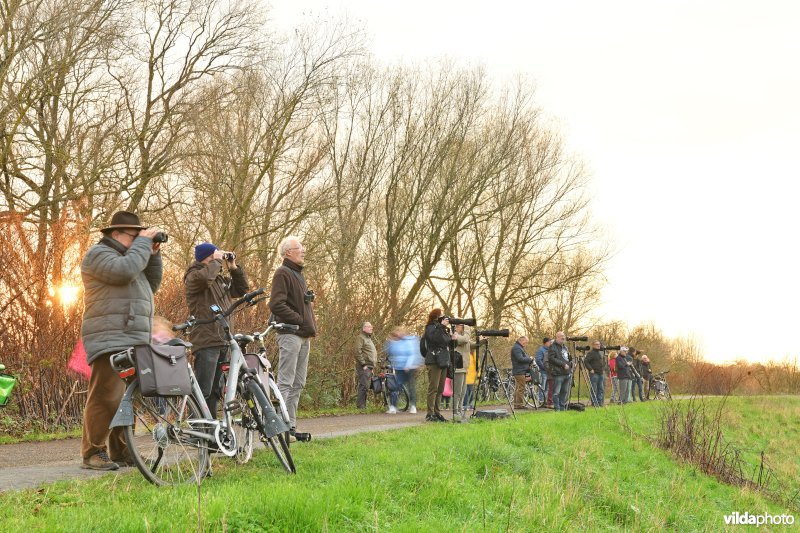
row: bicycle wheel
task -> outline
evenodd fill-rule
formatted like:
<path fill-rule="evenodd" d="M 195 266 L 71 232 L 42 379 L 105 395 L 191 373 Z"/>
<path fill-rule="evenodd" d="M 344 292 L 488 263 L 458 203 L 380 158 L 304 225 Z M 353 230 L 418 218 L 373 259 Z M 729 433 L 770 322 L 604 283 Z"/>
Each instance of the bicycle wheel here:
<path fill-rule="evenodd" d="M 234 399 L 237 409 L 231 416 L 231 424 L 236 437 L 237 451 L 235 459 L 238 464 L 245 464 L 252 458 L 254 437 L 257 428 L 254 417 L 241 391 L 237 389 Z"/>
<path fill-rule="evenodd" d="M 402 412 L 408 411 L 409 407 L 409 394 L 407 389 L 405 385 L 400 388 L 398 392 L 397 407 L 398 411 L 404 411 Z"/>
<path fill-rule="evenodd" d="M 139 470 L 146 479 L 157 485 L 175 485 L 185 483 L 194 483 L 205 475 L 209 466 L 208 441 L 183 432 L 188 429 L 204 432 L 211 429 L 197 423 L 190 424 L 189 420 L 200 420 L 204 418 L 196 401 L 192 396 L 176 397 L 142 397 L 137 383 L 132 398 L 134 425 L 124 427 L 124 433 L 129 452 Z"/>
<path fill-rule="evenodd" d="M 267 436 L 264 424 L 264 416 L 271 406 L 260 384 L 252 379 L 247 384 L 247 389 L 253 401 L 248 403 L 263 441 L 272 449 L 281 464 L 288 473 L 295 473 L 296 469 L 289 448 L 287 435 L 284 433 L 280 433 L 272 437 Z"/>
<path fill-rule="evenodd" d="M 525 405 L 538 409 L 539 405 L 539 386 L 535 384 L 527 383 L 525 387 L 523 396 Z"/>

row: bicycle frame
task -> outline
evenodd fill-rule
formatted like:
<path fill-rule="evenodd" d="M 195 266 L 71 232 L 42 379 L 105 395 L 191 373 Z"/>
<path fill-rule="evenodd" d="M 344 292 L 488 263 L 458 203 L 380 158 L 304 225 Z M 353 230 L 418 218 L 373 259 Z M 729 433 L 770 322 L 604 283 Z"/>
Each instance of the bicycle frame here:
<path fill-rule="evenodd" d="M 272 372 L 272 366 L 269 360 L 266 356 L 267 351 L 265 343 L 266 338 L 273 330 L 289 327 L 289 325 L 278 323 L 272 323 L 262 332 L 254 332 L 253 338 L 259 345 L 259 350 L 257 354 L 266 368 L 268 376 L 268 388 L 266 388 L 268 396 L 273 395 L 278 399 L 278 403 L 281 409 L 281 414 L 284 420 L 289 420 L 289 416 L 283 396 L 278 388 Z M 260 377 L 256 373 L 256 377 L 260 382 Z"/>

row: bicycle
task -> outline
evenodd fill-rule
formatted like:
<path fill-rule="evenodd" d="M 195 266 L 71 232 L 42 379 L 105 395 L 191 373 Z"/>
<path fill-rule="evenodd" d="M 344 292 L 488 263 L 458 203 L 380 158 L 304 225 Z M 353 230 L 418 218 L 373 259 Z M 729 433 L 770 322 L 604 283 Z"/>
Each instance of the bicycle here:
<path fill-rule="evenodd" d="M 5 407 L 9 401 L 13 390 L 18 379 L 12 375 L 4 373 L 6 366 L 0 363 L 0 407 Z"/>
<path fill-rule="evenodd" d="M 542 403 L 539 399 L 541 394 L 543 398 L 544 392 L 541 386 L 539 368 L 531 368 L 526 374 L 526 380 L 523 397 L 525 405 L 538 409 Z"/>
<path fill-rule="evenodd" d="M 499 389 L 502 386 L 499 371 L 494 366 L 487 366 L 485 369 L 485 377 L 481 380 L 479 389 L 476 392 L 478 401 L 486 401 L 491 400 L 496 401 L 500 399 Z"/>
<path fill-rule="evenodd" d="M 655 392 L 655 400 L 672 400 L 670 389 L 665 377 L 665 375 L 669 373 L 669 370 L 666 370 L 654 375 L 648 393 L 648 400 L 652 392 Z"/>
<path fill-rule="evenodd" d="M 264 290 L 258 289 L 237 300 L 224 312 L 217 306 L 212 306 L 215 321 L 220 321 L 230 346 L 230 358 L 223 404 L 223 415 L 220 420 L 215 419 L 210 412 L 191 368 L 187 363 L 192 392 L 185 396 L 143 397 L 139 388 L 133 348 L 111 355 L 112 368 L 129 384 L 110 427 L 123 427 L 127 445 L 134 463 L 145 478 L 157 485 L 170 485 L 192 482 L 200 483 L 210 470 L 210 452 L 218 452 L 231 458 L 240 453 L 235 425 L 260 432 L 261 439 L 272 447 L 284 468 L 293 474 L 295 469 L 285 436 L 289 429 L 267 399 L 264 387 L 255 369 L 248 368 L 239 345 L 234 341 L 227 318 L 243 304 L 254 305 Z M 187 323 L 173 327 L 177 331 L 183 331 L 199 323 L 191 317 Z M 241 418 L 233 418 L 241 412 Z M 184 346 L 190 345 L 176 341 Z"/>
<path fill-rule="evenodd" d="M 267 357 L 267 350 L 265 341 L 269 334 L 275 331 L 298 331 L 300 326 L 274 322 L 273 320 L 263 332 L 254 332 L 252 336 L 237 334 L 234 338 L 240 346 L 244 355 L 245 359 L 252 368 L 257 368 L 262 381 L 267 383 L 266 389 L 267 398 L 271 401 L 276 412 L 280 414 L 287 426 L 291 425 L 287 407 L 277 384 L 273 370 L 274 366 Z M 311 433 L 297 432 L 295 436 L 298 441 L 307 442 L 311 440 Z M 255 353 L 245 353 L 246 346 L 252 342 L 258 343 L 260 349 Z M 285 437 L 288 444 L 290 432 L 286 432 Z M 276 454 L 279 452 L 274 450 Z"/>
<path fill-rule="evenodd" d="M 383 400 L 383 405 L 388 408 L 391 404 L 391 400 L 390 396 L 395 392 L 398 394 L 396 407 L 398 411 L 404 412 L 408 411 L 410 402 L 408 390 L 405 385 L 400 385 L 393 367 L 390 365 L 384 365 L 382 368 L 383 371 L 376 375 L 380 382 L 381 386 L 381 396 Z M 390 380 L 394 381 L 393 387 L 389 387 Z M 389 389 L 396 389 L 398 390 L 392 391 Z"/>

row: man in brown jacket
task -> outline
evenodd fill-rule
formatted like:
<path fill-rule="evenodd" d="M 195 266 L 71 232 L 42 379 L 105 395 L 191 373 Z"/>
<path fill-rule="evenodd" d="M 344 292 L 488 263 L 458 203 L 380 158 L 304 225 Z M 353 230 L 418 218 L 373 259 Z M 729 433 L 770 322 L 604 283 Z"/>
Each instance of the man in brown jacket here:
<path fill-rule="evenodd" d="M 297 236 L 288 236 L 278 245 L 278 254 L 283 260 L 282 265 L 276 269 L 272 282 L 269 306 L 275 320 L 280 323 L 299 325 L 297 332 L 278 332 L 277 337 L 279 352 L 278 375 L 278 387 L 285 401 L 290 419 L 292 438 L 296 430 L 296 413 L 301 393 L 305 387 L 310 347 L 310 339 L 316 335 L 316 327 L 312 304 L 314 297 L 313 291 L 309 290 L 302 273 L 305 260 L 305 249 Z"/>
<path fill-rule="evenodd" d="M 355 346 L 356 372 L 358 383 L 357 409 L 366 409 L 367 396 L 369 389 L 373 370 L 377 363 L 377 350 L 372 339 L 373 327 L 370 322 L 364 322 L 360 333 L 356 339 Z M 393 414 L 397 411 L 390 406 L 389 412 Z"/>
<path fill-rule="evenodd" d="M 209 307 L 214 304 L 225 310 L 232 304 L 232 298 L 239 298 L 248 292 L 248 282 L 243 268 L 236 263 L 235 253 L 224 252 L 211 243 L 201 243 L 195 247 L 195 261 L 188 268 L 184 277 L 185 292 L 189 313 L 201 321 L 214 317 Z M 221 324 L 217 322 L 195 326 L 191 333 L 192 351 L 195 357 L 195 376 L 211 413 L 216 416 L 217 403 L 221 396 L 220 385 L 222 371 L 219 362 L 227 359 L 228 347 Z M 227 267 L 230 277 L 224 275 L 223 265 Z"/>

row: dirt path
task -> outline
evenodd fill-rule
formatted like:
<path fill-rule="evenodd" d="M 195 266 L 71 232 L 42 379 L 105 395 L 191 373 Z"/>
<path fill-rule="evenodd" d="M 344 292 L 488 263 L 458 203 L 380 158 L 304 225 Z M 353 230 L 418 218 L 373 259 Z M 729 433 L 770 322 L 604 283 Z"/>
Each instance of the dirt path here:
<path fill-rule="evenodd" d="M 81 469 L 80 451 L 80 439 L 74 438 L 54 441 L 0 445 L 0 491 L 34 488 L 46 483 L 67 479 L 83 479 L 110 474 L 106 472 L 100 472 Z M 401 413 L 396 415 L 380 414 L 362 414 L 302 419 L 298 421 L 298 430 L 312 433 L 314 439 L 339 437 L 369 431 L 382 431 L 424 424 L 425 412 L 414 414 Z"/>

